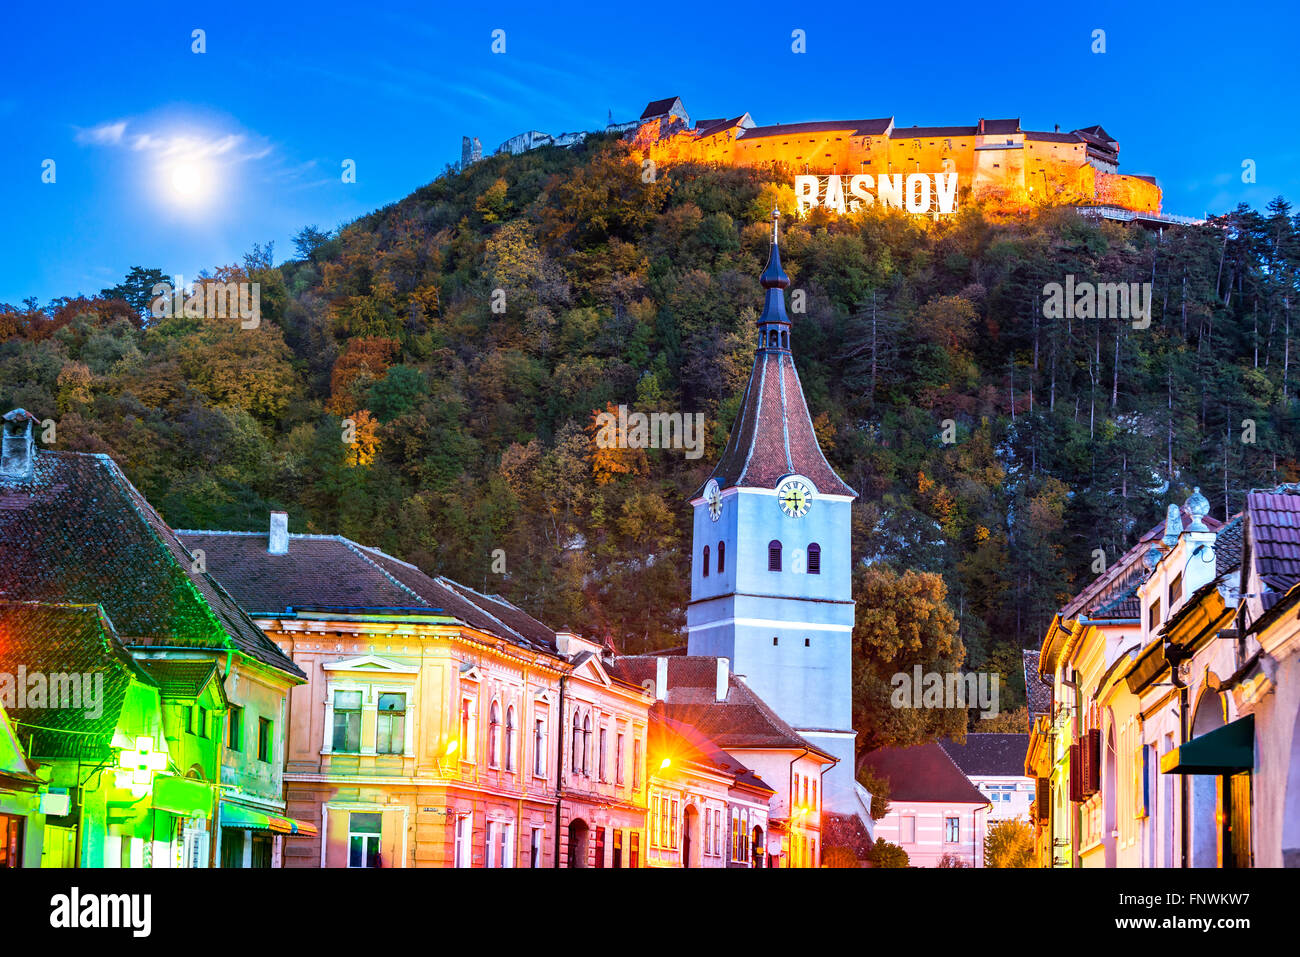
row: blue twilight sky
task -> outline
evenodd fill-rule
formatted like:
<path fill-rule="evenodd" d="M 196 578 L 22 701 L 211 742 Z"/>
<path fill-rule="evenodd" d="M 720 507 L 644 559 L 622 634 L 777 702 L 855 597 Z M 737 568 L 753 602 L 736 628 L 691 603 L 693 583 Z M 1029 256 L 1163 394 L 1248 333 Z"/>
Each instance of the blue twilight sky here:
<path fill-rule="evenodd" d="M 1300 13 L 1294 3 L 1171 3 L 1161 9 L 1134 9 L 1133 3 L 909 3 L 809 6 L 760 0 L 732 3 L 558 5 L 546 10 L 533 3 L 227 3 L 81 4 L 15 3 L 0 14 L 0 303 L 97 292 L 138 264 L 191 278 L 200 269 L 238 261 L 254 242 L 275 240 L 277 261 L 293 254 L 290 239 L 306 223 L 331 228 L 404 196 L 458 159 L 462 134 L 479 136 L 487 153 L 516 132 L 593 129 L 637 116 L 649 99 L 680 94 L 693 117 L 752 114 L 759 123 L 894 115 L 899 126 L 970 124 L 983 117 L 1019 116 L 1028 129 L 1074 128 L 1100 123 L 1121 142 L 1121 171 L 1158 175 L 1168 212 L 1199 215 L 1284 195 L 1300 207 L 1300 114 L 1296 42 Z M 791 31 L 806 30 L 807 53 L 791 52 Z M 506 53 L 491 53 L 491 32 L 506 30 Z M 206 30 L 206 53 L 190 52 L 194 29 Z M 1256 161 L 1257 183 L 1242 183 L 1244 159 Z M 356 163 L 356 183 L 341 182 L 341 164 Z M 1106 53 L 1091 52 L 1096 29 L 1105 30 Z M 43 162 L 54 159 L 54 183 L 42 183 Z"/>

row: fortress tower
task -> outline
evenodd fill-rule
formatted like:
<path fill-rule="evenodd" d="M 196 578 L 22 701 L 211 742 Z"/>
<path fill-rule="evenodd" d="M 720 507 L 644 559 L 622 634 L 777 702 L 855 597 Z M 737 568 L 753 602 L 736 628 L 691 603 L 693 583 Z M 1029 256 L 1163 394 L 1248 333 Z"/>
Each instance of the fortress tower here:
<path fill-rule="evenodd" d="M 840 759 L 824 778 L 825 808 L 833 813 L 864 817 L 870 808 L 854 777 L 854 732 L 851 721 L 851 636 L 854 620 L 851 575 L 850 508 L 858 494 L 835 473 L 820 450 L 795 366 L 783 292 L 791 283 L 781 266 L 776 211 L 768 263 L 761 277 L 766 299 L 758 324 L 758 348 L 743 403 L 720 461 L 692 502 L 694 508 L 691 600 L 687 610 L 688 655 L 727 656 L 737 674 L 807 740 Z"/>

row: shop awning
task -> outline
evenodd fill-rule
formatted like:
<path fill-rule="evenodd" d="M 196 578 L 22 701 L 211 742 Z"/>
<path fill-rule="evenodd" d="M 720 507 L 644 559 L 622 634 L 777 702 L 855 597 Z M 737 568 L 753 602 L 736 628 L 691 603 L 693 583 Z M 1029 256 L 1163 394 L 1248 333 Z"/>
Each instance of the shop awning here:
<path fill-rule="evenodd" d="M 1185 744 L 1168 752 L 1161 757 L 1160 767 L 1161 773 L 1204 775 L 1230 774 L 1254 769 L 1254 720 L 1252 714 L 1238 720 L 1194 738 Z"/>
<path fill-rule="evenodd" d="M 269 814 L 244 806 L 222 801 L 220 812 L 220 826 L 256 830 L 266 830 L 280 834 L 294 836 L 312 836 L 318 834 L 318 828 L 310 823 L 282 816 Z"/>
<path fill-rule="evenodd" d="M 171 813 L 183 818 L 200 816 L 206 819 L 211 817 L 213 798 L 211 785 L 207 782 L 196 779 L 164 775 L 155 776 L 152 792 L 153 808 Z"/>

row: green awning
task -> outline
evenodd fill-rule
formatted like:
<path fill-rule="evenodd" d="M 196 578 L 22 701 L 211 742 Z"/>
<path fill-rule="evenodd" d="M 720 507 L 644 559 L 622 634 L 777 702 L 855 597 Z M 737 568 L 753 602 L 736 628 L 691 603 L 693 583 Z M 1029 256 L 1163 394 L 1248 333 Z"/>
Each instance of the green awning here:
<path fill-rule="evenodd" d="M 1168 752 L 1161 757 L 1160 767 L 1161 773 L 1204 775 L 1230 774 L 1254 769 L 1254 725 L 1253 714 L 1243 718 L 1192 739 L 1183 745 Z"/>
<path fill-rule="evenodd" d="M 317 834 L 319 830 L 313 824 L 282 816 L 265 813 L 248 807 L 223 801 L 220 808 L 220 826 L 256 830 L 268 830 L 278 834 L 309 836 Z"/>
<path fill-rule="evenodd" d="M 155 778 L 153 785 L 153 807 L 185 818 L 200 816 L 206 819 L 211 816 L 213 799 L 212 787 L 208 782 L 197 779 L 160 775 Z"/>

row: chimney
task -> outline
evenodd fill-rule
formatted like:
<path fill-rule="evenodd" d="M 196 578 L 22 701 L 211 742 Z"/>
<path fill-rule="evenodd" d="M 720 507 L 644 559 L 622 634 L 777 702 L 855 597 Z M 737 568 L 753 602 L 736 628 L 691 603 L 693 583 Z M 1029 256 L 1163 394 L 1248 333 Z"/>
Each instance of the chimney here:
<path fill-rule="evenodd" d="M 34 426 L 39 421 L 24 409 L 16 408 L 3 416 L 3 438 L 0 447 L 0 478 L 19 481 L 32 479 L 34 472 Z"/>
<path fill-rule="evenodd" d="M 726 702 L 729 686 L 729 658 L 720 656 L 717 660 L 717 671 L 716 675 L 715 702 Z"/>
<path fill-rule="evenodd" d="M 279 555 L 287 554 L 289 547 L 287 511 L 271 511 L 270 516 L 270 527 L 268 553 Z"/>
<path fill-rule="evenodd" d="M 656 678 L 655 682 L 656 696 L 657 700 L 666 700 L 668 689 L 668 657 L 660 655 L 656 659 Z"/>

